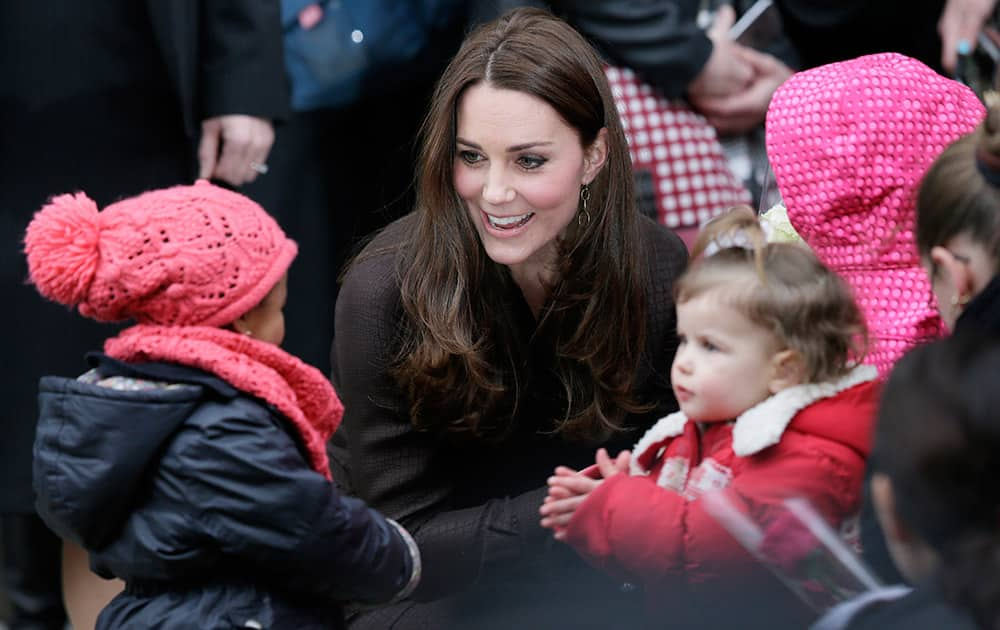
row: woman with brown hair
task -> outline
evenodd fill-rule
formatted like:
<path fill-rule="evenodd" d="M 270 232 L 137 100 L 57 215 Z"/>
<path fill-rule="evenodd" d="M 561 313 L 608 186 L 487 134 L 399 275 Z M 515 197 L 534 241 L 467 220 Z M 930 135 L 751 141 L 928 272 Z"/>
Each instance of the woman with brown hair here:
<path fill-rule="evenodd" d="M 415 211 L 388 227 L 369 244 L 347 273 L 337 304 L 333 376 L 347 408 L 339 457 L 357 494 L 413 531 L 425 559 L 422 588 L 403 604 L 358 615 L 354 627 L 604 627 L 626 610 L 637 610 L 631 590 L 587 567 L 539 526 L 539 509 L 546 492 L 545 480 L 557 464 L 588 465 L 598 445 L 614 452 L 627 447 L 658 418 L 677 408 L 669 383 L 669 368 L 676 345 L 672 284 L 687 262 L 681 240 L 635 211 L 627 145 L 598 56 L 567 24 L 542 11 L 520 8 L 472 32 L 439 81 L 423 130 Z"/>

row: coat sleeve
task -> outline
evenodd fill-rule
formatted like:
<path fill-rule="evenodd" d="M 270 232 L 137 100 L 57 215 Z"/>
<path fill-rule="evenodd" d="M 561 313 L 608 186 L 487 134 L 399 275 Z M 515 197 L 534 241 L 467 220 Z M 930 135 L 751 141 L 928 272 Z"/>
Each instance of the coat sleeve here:
<path fill-rule="evenodd" d="M 652 477 L 618 475 L 605 482 L 582 503 L 567 528 L 567 542 L 594 565 L 613 573 L 649 584 L 664 581 L 672 575 L 692 580 L 708 578 L 732 564 L 749 562 L 749 556 L 737 542 L 704 508 L 701 500 L 690 501 L 680 494 L 656 485 Z M 821 449 L 803 448 L 782 444 L 759 456 L 728 485 L 728 491 L 757 522 L 768 523 L 784 511 L 778 507 L 787 497 L 805 497 L 829 521 L 839 521 L 857 509 L 864 462 L 857 453 L 839 445 Z"/>
<path fill-rule="evenodd" d="M 499 563 L 517 562 L 540 553 L 552 538 L 540 527 L 538 511 L 547 490 L 543 487 L 518 495 L 493 499 L 478 505 L 456 509 L 451 505 L 455 469 L 439 440 L 428 432 L 417 432 L 411 424 L 403 395 L 386 371 L 393 357 L 399 313 L 399 293 L 393 272 L 393 263 L 385 258 L 368 259 L 354 266 L 342 285 L 336 309 L 336 329 L 332 360 L 334 381 L 345 407 L 341 439 L 346 445 L 346 453 L 334 457 L 347 460 L 354 492 L 377 509 L 403 524 L 413 535 L 419 545 L 423 561 L 423 576 L 413 598 L 420 600 L 432 600 L 469 586 Z"/>
<path fill-rule="evenodd" d="M 178 440 L 184 445 L 173 458 L 165 458 L 163 466 L 172 468 L 167 474 L 180 481 L 188 504 L 194 507 L 197 529 L 204 532 L 224 556 L 244 559 L 254 566 L 265 567 L 268 575 L 289 590 L 346 600 L 384 603 L 408 588 L 420 558 L 413 555 L 405 534 L 361 501 L 341 495 L 334 484 L 310 468 L 288 433 L 257 404 L 246 402 L 263 413 L 238 414 L 239 409 L 210 423 L 186 427 Z"/>
<path fill-rule="evenodd" d="M 279 0 L 212 0 L 202 2 L 202 28 L 199 45 L 199 81 L 201 100 L 200 118 L 204 119 L 227 114 L 240 114 L 275 120 L 287 119 L 289 111 L 289 92 L 284 68 L 283 39 Z"/>
<path fill-rule="evenodd" d="M 667 97 L 679 97 L 685 94 L 688 86 L 699 74 L 711 55 L 712 43 L 696 22 L 697 2 L 690 1 L 662 0 L 639 2 L 632 0 L 563 0 L 553 3 L 570 22 L 601 49 L 613 64 L 624 66 L 636 71 L 647 81 L 664 92 Z"/>

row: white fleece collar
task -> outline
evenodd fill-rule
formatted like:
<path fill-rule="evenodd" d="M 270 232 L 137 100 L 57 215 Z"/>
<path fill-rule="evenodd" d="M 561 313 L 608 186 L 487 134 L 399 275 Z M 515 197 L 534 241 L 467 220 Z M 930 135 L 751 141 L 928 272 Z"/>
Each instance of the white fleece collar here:
<path fill-rule="evenodd" d="M 879 377 L 875 366 L 859 365 L 843 377 L 835 381 L 800 385 L 787 388 L 768 398 L 739 416 L 733 429 L 733 452 L 739 456 L 749 456 L 779 442 L 786 427 L 800 410 L 822 399 L 829 398 L 860 384 L 875 380 Z"/>
<path fill-rule="evenodd" d="M 642 437 L 632 449 L 632 456 L 630 464 L 630 474 L 635 475 L 647 474 L 648 470 L 642 468 L 638 462 L 639 456 L 654 444 L 670 437 L 674 437 L 681 434 L 688 419 L 682 411 L 677 411 L 666 416 L 657 421 Z"/>
<path fill-rule="evenodd" d="M 876 380 L 879 376 L 874 366 L 858 365 L 843 377 L 835 381 L 806 384 L 786 388 L 746 411 L 737 418 L 733 430 L 733 452 L 739 456 L 749 456 L 777 443 L 790 422 L 800 410 L 820 400 L 834 396 L 859 384 Z M 634 447 L 630 471 L 634 474 L 645 474 L 638 462 L 638 456 L 655 443 L 681 434 L 688 419 L 682 411 L 677 411 L 661 419 L 649 429 Z"/>

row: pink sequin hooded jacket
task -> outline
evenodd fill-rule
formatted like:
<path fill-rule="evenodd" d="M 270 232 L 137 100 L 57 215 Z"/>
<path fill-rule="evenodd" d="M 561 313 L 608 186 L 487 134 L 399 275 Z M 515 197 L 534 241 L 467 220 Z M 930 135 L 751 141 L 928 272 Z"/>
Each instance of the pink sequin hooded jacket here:
<path fill-rule="evenodd" d="M 767 152 L 792 225 L 826 266 L 838 273 L 850 284 L 867 320 L 871 344 L 865 362 L 876 366 L 883 377 L 907 350 L 944 333 L 925 271 L 921 267 L 914 236 L 916 189 L 933 160 L 953 141 L 974 129 L 986 111 L 971 89 L 938 74 L 917 60 L 894 53 L 881 53 L 818 67 L 795 74 L 775 92 L 767 113 Z"/>

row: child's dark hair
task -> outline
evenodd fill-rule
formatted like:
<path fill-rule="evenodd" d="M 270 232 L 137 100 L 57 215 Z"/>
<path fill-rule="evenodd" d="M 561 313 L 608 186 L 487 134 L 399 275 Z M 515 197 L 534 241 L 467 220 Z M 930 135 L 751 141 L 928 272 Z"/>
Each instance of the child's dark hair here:
<path fill-rule="evenodd" d="M 787 243 L 768 243 L 753 210 L 740 205 L 706 225 L 695 242 L 691 255 L 696 258 L 714 243 L 716 247 L 727 242 L 742 241 L 740 247 L 728 247 L 696 260 L 675 284 L 675 300 L 678 305 L 717 288 L 724 291 L 723 299 L 758 325 L 772 333 L 780 344 L 799 353 L 805 364 L 807 382 L 822 382 L 843 376 L 863 357 L 867 343 L 867 333 L 863 316 L 845 282 L 816 259 L 815 255 L 803 246 Z"/>
<path fill-rule="evenodd" d="M 992 107 L 981 125 L 974 131 L 953 142 L 935 161 L 922 180 L 917 198 L 916 241 L 921 256 L 927 257 L 931 249 L 960 234 L 965 235 L 984 247 L 996 265 L 1000 265 L 1000 108 Z"/>
<path fill-rule="evenodd" d="M 942 565 L 941 583 L 950 602 L 973 613 L 982 628 L 1000 628 L 1000 535 L 1000 413 L 1000 339 L 965 333 L 916 349 L 898 362 L 883 392 L 875 439 L 875 467 L 891 479 L 898 516 L 940 554 Z"/>

